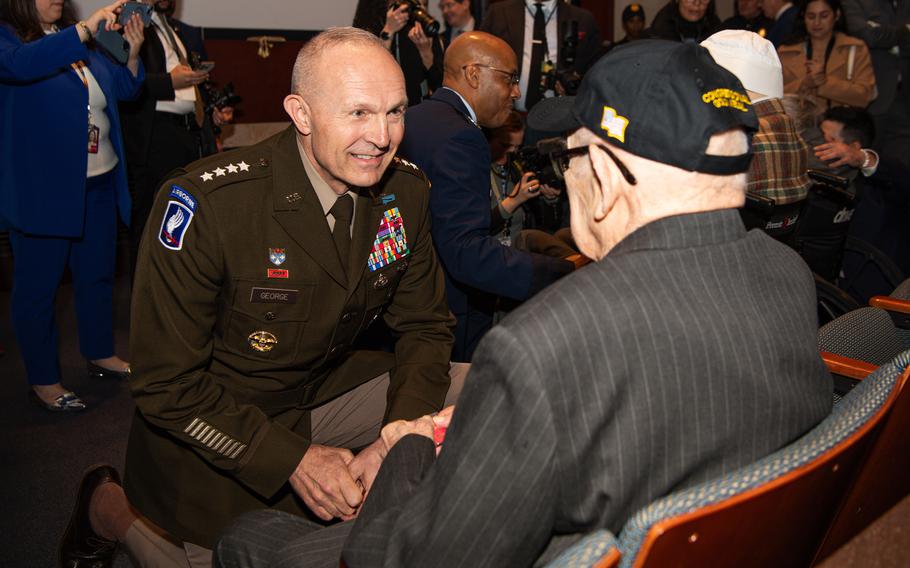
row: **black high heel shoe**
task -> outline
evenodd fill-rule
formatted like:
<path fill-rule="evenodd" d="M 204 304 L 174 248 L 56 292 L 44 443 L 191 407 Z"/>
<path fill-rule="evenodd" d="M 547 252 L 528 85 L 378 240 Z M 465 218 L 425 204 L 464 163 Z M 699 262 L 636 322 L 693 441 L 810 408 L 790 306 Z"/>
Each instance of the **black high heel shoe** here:
<path fill-rule="evenodd" d="M 87 364 L 88 377 L 109 379 L 126 380 L 130 377 L 131 371 L 128 366 L 127 371 L 117 371 L 104 368 L 89 361 Z"/>

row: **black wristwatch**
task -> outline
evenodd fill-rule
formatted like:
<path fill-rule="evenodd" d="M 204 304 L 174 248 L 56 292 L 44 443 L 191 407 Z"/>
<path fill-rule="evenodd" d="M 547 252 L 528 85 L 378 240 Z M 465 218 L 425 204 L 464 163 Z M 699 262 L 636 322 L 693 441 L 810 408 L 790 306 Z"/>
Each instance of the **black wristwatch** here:
<path fill-rule="evenodd" d="M 391 35 L 386 31 L 382 30 L 379 35 L 380 38 L 384 41 L 391 39 Z"/>

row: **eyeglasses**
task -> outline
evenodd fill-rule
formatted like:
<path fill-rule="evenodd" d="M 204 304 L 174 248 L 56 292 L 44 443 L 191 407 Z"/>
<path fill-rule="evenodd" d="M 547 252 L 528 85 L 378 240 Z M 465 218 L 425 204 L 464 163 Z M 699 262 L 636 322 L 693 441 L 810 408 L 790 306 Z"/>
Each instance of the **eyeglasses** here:
<path fill-rule="evenodd" d="M 500 73 L 506 76 L 508 80 L 510 86 L 515 86 L 519 84 L 520 78 L 518 74 L 488 65 L 477 63 L 473 63 L 471 64 L 467 64 L 462 66 L 462 70 L 466 68 L 473 65 L 474 66 L 486 68 L 498 73 Z"/>
<path fill-rule="evenodd" d="M 590 149 L 590 145 L 586 145 L 555 152 L 553 155 L 553 161 L 556 166 L 561 177 L 565 178 L 565 173 L 569 169 L 571 158 L 588 154 Z M 605 151 L 615 164 L 620 171 L 626 181 L 631 185 L 636 185 L 637 181 L 635 177 L 621 160 L 605 145 L 597 144 L 598 147 Z"/>

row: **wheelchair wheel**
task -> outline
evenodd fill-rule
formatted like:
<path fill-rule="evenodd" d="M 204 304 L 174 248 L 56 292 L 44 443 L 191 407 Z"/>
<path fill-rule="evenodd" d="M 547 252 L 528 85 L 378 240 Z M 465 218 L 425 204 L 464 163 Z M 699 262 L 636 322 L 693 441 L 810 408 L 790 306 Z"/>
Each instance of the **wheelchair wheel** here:
<path fill-rule="evenodd" d="M 860 308 L 861 306 L 856 300 L 835 285 L 819 276 L 814 274 L 816 287 L 818 318 L 818 323 L 819 327 L 853 310 Z"/>
<path fill-rule="evenodd" d="M 903 272 L 890 258 L 878 249 L 864 240 L 850 236 L 846 241 L 842 266 L 841 277 L 838 281 L 839 287 L 859 302 L 865 304 L 872 295 L 889 295 L 905 278 Z"/>

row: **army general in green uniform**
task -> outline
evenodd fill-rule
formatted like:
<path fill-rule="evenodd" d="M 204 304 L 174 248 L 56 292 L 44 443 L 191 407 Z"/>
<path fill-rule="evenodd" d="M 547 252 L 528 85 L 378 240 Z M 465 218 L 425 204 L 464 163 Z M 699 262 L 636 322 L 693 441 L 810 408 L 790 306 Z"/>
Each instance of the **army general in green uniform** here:
<path fill-rule="evenodd" d="M 293 93 L 284 102 L 294 126 L 260 144 L 196 161 L 162 185 L 144 235 L 133 293 L 130 385 L 137 407 L 130 434 L 123 488 L 134 510 L 178 540 L 176 556 L 186 553 L 186 565 L 206 565 L 214 538 L 240 513 L 267 507 L 329 519 L 354 515 L 384 456 L 375 440 L 383 422 L 415 418 L 440 409 L 458 390 L 448 376 L 454 322 L 445 299 L 443 278 L 430 237 L 427 179 L 418 168 L 393 156 L 404 132 L 405 88 L 401 70 L 376 37 L 359 30 L 340 28 L 319 35 L 302 49 L 294 68 Z M 153 535 L 140 519 L 121 535 L 103 522 L 105 510 L 91 512 L 91 529 L 102 537 L 123 541 L 134 556 L 157 554 Z M 394 354 L 351 350 L 352 343 L 380 317 L 396 337 Z M 367 447 L 355 457 L 347 448 Z"/>

